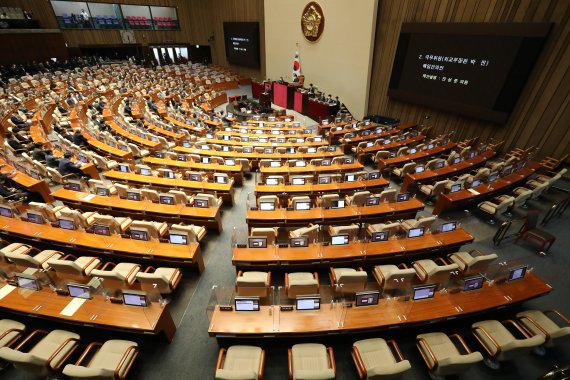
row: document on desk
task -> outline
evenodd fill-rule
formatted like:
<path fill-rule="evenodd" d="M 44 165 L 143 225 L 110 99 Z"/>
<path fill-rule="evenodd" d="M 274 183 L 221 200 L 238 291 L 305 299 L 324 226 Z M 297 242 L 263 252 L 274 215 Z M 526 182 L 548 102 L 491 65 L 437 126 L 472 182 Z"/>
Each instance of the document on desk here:
<path fill-rule="evenodd" d="M 9 294 L 15 289 L 18 287 L 12 285 L 6 284 L 0 290 L 0 300 L 7 296 Z"/>
<path fill-rule="evenodd" d="M 84 201 L 89 201 L 93 199 L 96 195 L 94 194 L 89 194 L 84 197 L 80 199 Z"/>
<path fill-rule="evenodd" d="M 77 310 L 81 307 L 86 300 L 87 299 L 81 298 L 73 298 L 68 304 L 60 313 L 60 315 L 69 316 L 73 316 Z"/>
<path fill-rule="evenodd" d="M 468 189 L 468 191 L 474 195 L 478 195 L 481 194 L 477 191 L 473 189 Z"/>

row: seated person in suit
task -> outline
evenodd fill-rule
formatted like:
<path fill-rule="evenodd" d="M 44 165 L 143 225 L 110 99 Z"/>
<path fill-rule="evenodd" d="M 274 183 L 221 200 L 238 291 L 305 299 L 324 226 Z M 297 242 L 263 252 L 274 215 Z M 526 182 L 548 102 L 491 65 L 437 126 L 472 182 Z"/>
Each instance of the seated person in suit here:
<path fill-rule="evenodd" d="M 29 144 L 33 142 L 33 140 L 24 132 L 22 128 L 18 127 L 13 127 L 12 129 L 12 133 L 15 138 L 21 143 L 25 144 Z"/>
<path fill-rule="evenodd" d="M 0 173 L 0 196 L 8 200 L 15 200 L 26 201 L 29 197 L 29 193 L 25 192 L 14 186 L 14 182 L 9 178 L 11 177 L 3 173 Z"/>
<path fill-rule="evenodd" d="M 33 144 L 32 159 L 35 160 L 42 162 L 45 162 L 46 158 L 46 153 L 41 142 L 40 142 Z"/>
<path fill-rule="evenodd" d="M 16 125 L 16 126 L 29 127 L 31 124 L 21 119 L 18 114 L 14 114 L 10 117 L 10 121 Z"/>
<path fill-rule="evenodd" d="M 293 83 L 299 83 L 299 79 L 297 74 L 294 74 L 293 81 Z"/>
<path fill-rule="evenodd" d="M 73 98 L 71 93 L 68 93 L 65 102 L 69 107 L 72 107 L 76 105 L 77 101 Z M 61 110 L 60 111 L 61 113 Z"/>
<path fill-rule="evenodd" d="M 133 117 L 132 113 L 132 109 L 130 105 L 130 104 L 127 103 L 124 108 L 124 113 L 129 116 L 132 117 Z"/>
<path fill-rule="evenodd" d="M 72 136 L 72 140 L 74 144 L 81 146 L 85 146 L 87 145 L 87 141 L 83 135 L 81 133 L 80 129 L 76 129 L 73 135 Z"/>
<path fill-rule="evenodd" d="M 71 160 L 72 156 L 73 156 L 71 152 L 67 152 L 64 154 L 64 158 L 59 161 L 58 171 L 62 176 L 73 174 L 78 176 L 82 176 L 84 174 L 83 173 L 78 165 L 74 164 Z"/>
<path fill-rule="evenodd" d="M 32 116 L 33 114 L 33 112 L 25 107 L 26 106 L 20 106 L 18 109 L 19 111 L 23 113 L 27 116 Z"/>
<path fill-rule="evenodd" d="M 29 144 L 23 144 L 17 139 L 15 137 L 11 132 L 7 136 L 6 141 L 11 148 L 17 151 L 19 150 L 26 151 L 32 146 Z"/>
<path fill-rule="evenodd" d="M 51 149 L 47 149 L 45 152 L 45 158 L 46 164 L 50 167 L 55 168 L 59 168 L 59 159 L 53 155 L 53 151 Z"/>
<path fill-rule="evenodd" d="M 68 115 L 70 111 L 62 106 L 61 103 L 58 102 L 57 104 L 57 108 L 59 112 L 63 115 Z"/>

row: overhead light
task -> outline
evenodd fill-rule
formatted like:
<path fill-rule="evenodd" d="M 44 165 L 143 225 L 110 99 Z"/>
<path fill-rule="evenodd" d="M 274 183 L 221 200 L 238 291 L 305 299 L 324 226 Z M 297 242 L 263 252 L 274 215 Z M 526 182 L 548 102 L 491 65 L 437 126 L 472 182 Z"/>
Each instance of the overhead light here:
<path fill-rule="evenodd" d="M 199 48 L 199 45 L 196 45 L 196 48 Z"/>

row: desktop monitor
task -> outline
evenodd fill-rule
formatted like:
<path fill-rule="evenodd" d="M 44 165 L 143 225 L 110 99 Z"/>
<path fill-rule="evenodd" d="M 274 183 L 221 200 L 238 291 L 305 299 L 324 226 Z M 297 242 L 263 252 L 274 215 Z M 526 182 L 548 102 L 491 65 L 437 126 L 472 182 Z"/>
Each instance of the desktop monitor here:
<path fill-rule="evenodd" d="M 286 139 L 282 137 L 278 137 L 280 138 L 276 138 L 276 142 L 282 144 L 286 142 Z"/>
<path fill-rule="evenodd" d="M 473 150 L 472 150 L 470 152 L 469 150 L 467 157 L 469 158 L 467 159 L 472 159 L 476 156 L 477 152 Z"/>
<path fill-rule="evenodd" d="M 461 157 L 455 157 L 453 160 L 453 164 L 459 164 L 457 163 L 461 162 Z"/>
<path fill-rule="evenodd" d="M 88 157 L 83 154 L 79 154 L 78 158 L 81 163 L 88 163 Z"/>
<path fill-rule="evenodd" d="M 488 182 L 491 183 L 497 180 L 498 176 L 498 173 L 496 172 L 494 172 L 490 174 L 488 178 Z"/>
<path fill-rule="evenodd" d="M 295 161 L 295 167 L 306 167 L 306 162 L 303 160 L 299 160 Z"/>
<path fill-rule="evenodd" d="M 161 204 L 172 205 L 176 205 L 175 198 L 173 195 L 168 195 L 164 194 L 165 195 L 159 195 L 159 203 Z"/>
<path fill-rule="evenodd" d="M 511 174 L 513 170 L 513 166 L 511 165 L 507 166 L 502 170 L 501 176 L 505 177 Z"/>
<path fill-rule="evenodd" d="M 211 139 L 215 138 L 214 137 L 212 133 L 206 133 L 206 138 Z"/>
<path fill-rule="evenodd" d="M 337 150 L 336 146 L 328 146 L 327 151 L 331 153 L 337 152 L 335 151 Z M 311 147 L 310 149 L 309 147 L 309 153 L 313 153 L 316 152 L 316 148 L 312 148 L 315 151 L 311 151 Z"/>
<path fill-rule="evenodd" d="M 129 290 L 127 291 L 123 290 L 122 293 L 123 303 L 129 306 L 146 307 L 150 305 L 150 301 L 149 300 L 146 292 L 141 291 Z"/>
<path fill-rule="evenodd" d="M 59 219 L 59 227 L 63 229 L 70 230 L 76 230 L 75 224 L 73 220 L 65 219 Z"/>
<path fill-rule="evenodd" d="M 434 168 L 435 169 L 440 169 L 444 167 L 445 163 L 445 161 L 439 161 L 435 163 Z"/>
<path fill-rule="evenodd" d="M 17 283 L 18 287 L 25 289 L 37 291 L 41 289 L 41 288 L 40 284 L 38 280 L 35 276 L 22 273 L 16 273 L 15 276 Z"/>
<path fill-rule="evenodd" d="M 44 224 L 43 216 L 39 214 L 27 212 L 27 221 L 32 223 L 39 224 Z"/>
<path fill-rule="evenodd" d="M 141 194 L 137 192 L 127 192 L 127 199 L 129 200 L 136 201 L 140 201 L 141 199 Z"/>
<path fill-rule="evenodd" d="M 11 208 L 3 206 L 0 206 L 0 216 L 2 216 L 12 218 L 14 215 L 13 211 Z"/>
<path fill-rule="evenodd" d="M 452 193 L 459 192 L 461 189 L 462 185 L 460 184 L 454 184 L 451 186 L 450 193 Z"/>
<path fill-rule="evenodd" d="M 366 143 L 366 148 L 372 147 L 374 144 L 374 142 L 370 141 Z"/>
<path fill-rule="evenodd" d="M 419 227 L 415 228 L 411 228 L 408 232 L 408 238 L 411 238 L 420 237 L 424 235 L 424 227 Z"/>
<path fill-rule="evenodd" d="M 411 148 L 410 150 L 409 148 L 408 154 L 414 154 L 418 151 L 417 150 L 416 148 Z"/>
<path fill-rule="evenodd" d="M 260 137 L 258 140 L 259 143 L 267 143 L 268 141 L 269 140 L 265 137 Z"/>
<path fill-rule="evenodd" d="M 228 135 L 223 135 L 222 138 L 224 141 L 228 141 L 230 140 L 230 136 Z"/>
<path fill-rule="evenodd" d="M 345 182 L 355 182 L 356 180 L 356 175 L 354 174 L 345 174 Z"/>
<path fill-rule="evenodd" d="M 304 138 L 296 138 L 296 142 L 299 143 L 303 143 L 304 142 Z"/>
<path fill-rule="evenodd" d="M 385 139 L 384 141 L 384 145 L 390 144 L 391 143 L 391 139 Z"/>
<path fill-rule="evenodd" d="M 267 238 L 265 237 L 249 237 L 248 240 L 248 247 L 251 248 L 266 248 L 267 246 Z"/>
<path fill-rule="evenodd" d="M 431 143 L 427 145 L 427 150 L 430 150 L 434 148 L 434 144 L 432 143 Z"/>
<path fill-rule="evenodd" d="M 270 167 L 279 167 L 281 166 L 281 162 L 279 161 L 271 161 L 270 163 Z"/>
<path fill-rule="evenodd" d="M 417 286 L 413 288 L 413 299 L 414 301 L 427 299 L 435 297 L 434 296 L 437 285 L 433 285 Z"/>
<path fill-rule="evenodd" d="M 297 296 L 296 301 L 296 310 L 302 311 L 305 310 L 319 310 L 320 308 L 320 296 L 316 295 L 314 296 Z"/>
<path fill-rule="evenodd" d="M 235 159 L 225 159 L 224 161 L 225 165 L 230 166 L 235 166 L 236 164 L 236 163 Z"/>
<path fill-rule="evenodd" d="M 318 179 L 318 183 L 321 184 L 330 184 L 331 182 L 331 176 L 320 176 Z"/>
<path fill-rule="evenodd" d="M 473 180 L 470 187 L 473 188 L 477 187 L 481 184 L 481 180 L 477 179 L 475 180 Z"/>
<path fill-rule="evenodd" d="M 321 136 L 315 136 L 313 139 L 314 142 L 322 142 L 323 140 Z"/>
<path fill-rule="evenodd" d="M 226 184 L 228 183 L 228 179 L 227 177 L 218 175 L 219 176 L 214 176 L 215 183 L 222 184 Z"/>
<path fill-rule="evenodd" d="M 368 178 L 369 180 L 373 180 L 380 179 L 381 177 L 381 173 L 379 171 L 375 171 L 373 172 L 369 172 L 368 174 Z"/>
<path fill-rule="evenodd" d="M 111 235 L 111 231 L 109 226 L 106 225 L 96 224 L 93 227 L 93 233 L 96 234 L 100 235 L 109 236 Z"/>
<path fill-rule="evenodd" d="M 259 297 L 246 297 L 236 296 L 234 300 L 234 303 L 235 311 L 258 311 L 260 310 L 260 306 Z"/>
<path fill-rule="evenodd" d="M 222 146 L 222 151 L 225 152 L 229 152 L 230 150 L 231 149 L 227 146 Z"/>
<path fill-rule="evenodd" d="M 187 239 L 187 235 L 183 234 L 177 234 L 169 233 L 169 240 L 170 244 L 185 245 L 189 244 L 188 243 Z"/>
<path fill-rule="evenodd" d="M 294 154 L 296 153 L 296 149 L 293 147 L 289 147 L 286 149 L 286 153 L 289 154 Z"/>
<path fill-rule="evenodd" d="M 377 305 L 379 301 L 380 296 L 380 292 L 378 291 L 369 291 L 365 292 L 359 292 L 355 294 L 355 307 L 370 306 Z"/>
<path fill-rule="evenodd" d="M 327 125 L 329 124 L 329 120 L 325 119 L 323 120 L 322 120 L 321 124 L 323 125 Z"/>
<path fill-rule="evenodd" d="M 389 158 L 395 158 L 397 154 L 397 152 L 392 151 L 390 152 L 389 153 Z"/>
<path fill-rule="evenodd" d="M 201 180 L 201 175 L 193 173 L 192 173 L 190 174 L 189 175 L 189 180 L 192 181 L 200 182 L 202 179 Z"/>
<path fill-rule="evenodd" d="M 292 181 L 292 185 L 304 185 L 305 183 L 305 178 L 293 178 Z"/>
<path fill-rule="evenodd" d="M 164 154 L 161 152 L 155 152 L 154 155 L 156 158 L 160 158 L 160 159 L 164 158 Z"/>
<path fill-rule="evenodd" d="M 129 167 L 128 165 L 120 164 L 119 167 L 119 171 L 125 173 L 131 172 L 130 171 Z"/>
<path fill-rule="evenodd" d="M 141 168 L 140 171 L 140 175 L 147 176 L 151 176 L 152 174 L 151 170 L 146 168 Z"/>
<path fill-rule="evenodd" d="M 382 231 L 380 232 L 376 232 L 372 233 L 371 241 L 374 242 L 388 241 L 389 233 L 388 231 Z"/>
<path fill-rule="evenodd" d="M 210 150 L 210 146 L 206 144 L 203 144 L 201 147 L 202 150 Z"/>
<path fill-rule="evenodd" d="M 397 194 L 396 200 L 397 202 L 401 202 L 408 201 L 410 198 L 410 193 L 408 192 L 403 192 L 405 193 L 401 193 Z"/>
<path fill-rule="evenodd" d="M 275 209 L 275 203 L 273 202 L 260 202 L 259 207 L 260 210 L 263 211 L 274 211 Z"/>
<path fill-rule="evenodd" d="M 183 147 L 189 148 L 190 146 L 190 142 L 186 141 L 183 141 L 182 146 L 183 144 Z"/>
<path fill-rule="evenodd" d="M 264 154 L 273 154 L 273 148 L 264 148 Z"/>
<path fill-rule="evenodd" d="M 464 279 L 463 280 L 463 291 L 470 291 L 480 289 L 482 288 L 485 280 L 485 276 L 471 276 L 473 277 L 468 277 Z"/>
<path fill-rule="evenodd" d="M 209 164 L 210 162 L 210 157 L 201 157 L 201 163 L 204 164 Z"/>
<path fill-rule="evenodd" d="M 347 157 L 346 159 L 345 157 L 344 163 L 347 164 L 352 164 L 354 162 L 352 157 Z"/>
<path fill-rule="evenodd" d="M 302 236 L 298 237 L 290 238 L 290 247 L 308 247 L 308 240 L 309 240 L 307 236 Z"/>
<path fill-rule="evenodd" d="M 194 207 L 201 208 L 208 208 L 209 206 L 209 201 L 206 199 L 194 199 Z"/>
<path fill-rule="evenodd" d="M 339 117 L 340 118 L 335 118 L 335 123 L 340 123 L 342 119 Z"/>
<path fill-rule="evenodd" d="M 175 178 L 175 173 L 172 171 L 163 171 L 163 174 L 164 178 L 173 179 Z"/>
<path fill-rule="evenodd" d="M 187 159 L 186 155 L 182 154 L 178 154 L 177 156 L 177 160 L 180 161 L 181 161 L 185 162 Z"/>
<path fill-rule="evenodd" d="M 74 191 L 81 191 L 81 184 L 76 182 L 69 182 L 65 184 L 64 187 L 66 189 Z"/>
<path fill-rule="evenodd" d="M 345 245 L 349 243 L 349 235 L 347 234 L 340 234 L 342 235 L 337 235 L 331 236 L 331 245 Z"/>
<path fill-rule="evenodd" d="M 96 190 L 96 194 L 100 196 L 109 196 L 110 194 L 110 190 L 108 188 L 102 187 L 97 187 Z"/>
<path fill-rule="evenodd" d="M 440 228 L 440 231 L 443 232 L 450 232 L 455 230 L 457 226 L 457 222 L 455 221 L 451 221 L 453 222 L 447 222 L 442 224 Z"/>
<path fill-rule="evenodd" d="M 375 206 L 380 204 L 380 198 L 378 197 L 368 197 L 367 199 L 366 197 L 365 205 L 368 206 Z"/>
<path fill-rule="evenodd" d="M 308 147 L 307 150 L 308 153 L 316 153 L 317 151 L 318 150 L 314 147 Z"/>
<path fill-rule="evenodd" d="M 526 273 L 528 267 L 525 265 L 526 266 L 521 266 L 509 269 L 509 272 L 507 280 L 512 281 L 520 279 L 524 277 Z"/>
<path fill-rule="evenodd" d="M 345 207 L 345 201 L 344 199 L 340 199 L 338 200 L 333 200 L 331 203 L 331 208 L 334 209 L 340 209 Z"/>
<path fill-rule="evenodd" d="M 276 178 L 267 178 L 266 181 L 266 185 L 274 186 L 279 184 L 279 180 Z"/>
<path fill-rule="evenodd" d="M 309 202 L 296 202 L 295 205 L 295 210 L 298 211 L 310 210 L 311 206 L 311 203 Z"/>
<path fill-rule="evenodd" d="M 91 299 L 92 297 L 91 292 L 91 288 L 89 285 L 77 284 L 70 283 L 66 285 L 69 293 L 69 296 L 74 298 Z"/>
<path fill-rule="evenodd" d="M 415 169 L 415 173 L 421 173 L 425 171 L 425 167 L 422 165 L 417 165 Z"/>

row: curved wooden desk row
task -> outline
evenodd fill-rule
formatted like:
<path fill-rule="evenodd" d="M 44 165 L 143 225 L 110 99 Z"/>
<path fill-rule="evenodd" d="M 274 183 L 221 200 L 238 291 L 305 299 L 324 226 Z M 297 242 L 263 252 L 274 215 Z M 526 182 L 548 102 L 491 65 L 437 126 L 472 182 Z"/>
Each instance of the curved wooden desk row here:
<path fill-rule="evenodd" d="M 307 142 L 309 141 L 299 142 L 287 142 L 281 143 L 275 142 L 241 141 L 236 141 L 220 139 L 212 138 L 205 138 L 204 142 L 208 144 L 213 144 L 235 146 L 250 147 L 311 147 L 315 147 L 326 146 L 330 144 L 326 140 L 315 142 L 316 141 Z"/>
<path fill-rule="evenodd" d="M 381 178 L 372 180 L 360 180 L 352 182 L 335 182 L 328 184 L 287 185 L 283 184 L 277 185 L 272 185 L 256 184 L 255 190 L 256 196 L 267 195 L 282 195 L 286 197 L 298 195 L 305 195 L 316 196 L 325 193 L 352 194 L 356 191 L 365 191 L 363 190 L 376 191 L 380 190 L 389 185 L 389 181 L 382 177 Z"/>
<path fill-rule="evenodd" d="M 355 223 L 376 223 L 396 219 L 407 219 L 415 217 L 416 213 L 424 209 L 424 204 L 416 198 L 411 198 L 410 200 L 402 202 L 384 203 L 374 206 L 365 206 L 361 207 L 353 206 L 349 206 L 339 209 L 334 209 L 312 208 L 310 210 L 296 211 L 290 211 L 284 208 L 277 209 L 273 211 L 247 210 L 246 221 L 249 227 L 267 227 L 284 226 L 282 227 L 306 226 L 311 223 L 316 224 L 335 225 L 339 225 Z"/>
<path fill-rule="evenodd" d="M 506 192 L 509 189 L 526 180 L 531 175 L 537 171 L 542 166 L 537 162 L 531 162 L 520 170 L 509 175 L 498 179 L 491 184 L 485 183 L 473 189 L 480 194 L 475 194 L 465 189 L 463 189 L 457 192 L 448 194 L 441 194 L 438 198 L 433 211 L 433 215 L 441 215 L 441 213 L 455 209 L 468 207 L 481 202 L 498 194 Z"/>
<path fill-rule="evenodd" d="M 348 147 L 355 146 L 362 141 L 366 141 L 375 139 L 394 134 L 399 134 L 408 130 L 416 127 L 418 125 L 415 123 L 407 123 L 395 127 L 391 129 L 376 134 L 372 133 L 366 136 L 357 136 L 353 138 L 344 138 L 343 136 L 348 133 L 360 132 L 366 130 L 372 129 L 382 125 L 376 124 L 372 127 L 368 126 L 364 126 L 363 128 L 353 129 L 355 128 L 348 128 L 341 130 L 337 130 L 329 132 L 329 141 L 332 143 L 339 142 L 346 145 Z"/>
<path fill-rule="evenodd" d="M 127 152 L 115 147 L 112 147 L 103 142 L 98 140 L 92 136 L 83 128 L 81 128 L 81 133 L 83 137 L 87 140 L 87 144 L 95 151 L 103 156 L 108 157 L 121 162 L 134 162 L 134 157 L 131 151 Z"/>
<path fill-rule="evenodd" d="M 170 168 L 176 170 L 208 172 L 212 173 L 216 172 L 225 173 L 232 177 L 236 183 L 243 184 L 243 168 L 241 164 L 232 165 L 218 164 L 206 164 L 190 161 L 179 161 L 174 159 L 151 157 L 146 157 L 142 159 L 142 163 L 158 168 Z"/>
<path fill-rule="evenodd" d="M 496 151 L 488 150 L 480 154 L 469 160 L 465 160 L 453 165 L 447 165 L 439 169 L 433 170 L 427 170 L 421 173 L 407 173 L 404 178 L 401 188 L 402 193 L 411 190 L 411 187 L 420 182 L 430 182 L 460 174 L 478 167 L 484 164 L 488 160 L 496 155 Z"/>
<path fill-rule="evenodd" d="M 308 164 L 305 166 L 281 166 L 277 167 L 265 166 L 260 166 L 260 171 L 262 175 L 283 175 L 306 174 L 319 174 L 332 172 L 337 173 L 341 173 L 349 171 L 355 171 L 362 170 L 364 166 L 360 162 L 356 161 L 350 164 L 332 164 L 327 166 L 319 165 L 312 165 Z"/>
<path fill-rule="evenodd" d="M 165 129 L 158 125 L 152 123 L 146 120 L 145 119 L 144 124 L 148 129 L 157 133 L 161 135 L 167 139 L 168 140 L 176 142 L 177 144 L 181 144 L 185 137 L 185 135 L 175 132 L 171 130 Z"/>
<path fill-rule="evenodd" d="M 278 129 L 271 129 L 269 132 L 271 133 L 262 133 L 265 131 L 257 130 L 261 133 L 251 132 L 254 131 L 246 127 L 232 126 L 234 127 L 227 127 L 231 130 L 223 129 L 225 130 L 216 131 L 213 136 L 217 139 L 223 139 L 223 136 L 236 137 L 248 137 L 251 139 L 268 138 L 266 139 L 279 138 L 302 138 L 304 139 L 317 136 L 317 135 L 312 133 L 306 134 L 302 132 L 297 134 L 295 130 L 289 130 L 286 134 L 285 131 Z"/>
<path fill-rule="evenodd" d="M 121 126 L 120 126 L 114 121 L 110 120 L 106 122 L 111 128 L 115 132 L 127 140 L 139 146 L 141 146 L 151 151 L 160 150 L 162 146 L 161 142 L 156 141 L 152 141 L 139 136 L 126 130 Z"/>
<path fill-rule="evenodd" d="M 408 162 L 417 161 L 422 161 L 427 160 L 436 156 L 447 152 L 453 149 L 458 145 L 454 142 L 449 142 L 446 144 L 437 146 L 431 149 L 419 151 L 413 154 L 408 154 L 395 157 L 391 158 L 381 159 L 378 162 L 378 169 L 381 170 L 392 167 L 397 166 L 402 166 Z"/>
<path fill-rule="evenodd" d="M 46 203 L 54 202 L 50 194 L 50 189 L 47 183 L 44 179 L 40 180 L 33 178 L 27 174 L 20 171 L 16 170 L 16 174 L 11 178 L 15 183 L 31 192 L 38 193 Z M 15 169 L 4 160 L 5 159 L 0 158 L 0 165 L 6 165 L 0 169 L 0 172 L 6 175 L 8 175 L 14 171 Z"/>
<path fill-rule="evenodd" d="M 71 231 L 55 227 L 48 224 L 36 224 L 17 219 L 0 216 L 0 234 L 5 235 L 9 239 L 21 242 L 28 242 L 35 246 L 43 244 L 52 249 L 61 249 L 65 252 L 72 250 L 74 254 L 81 252 L 111 259 L 122 258 L 151 263 L 167 263 L 179 266 L 195 266 L 201 273 L 205 267 L 199 244 L 191 242 L 187 245 L 180 245 L 150 241 L 143 241 L 123 238 L 119 235 L 104 236 L 79 230 Z"/>
<path fill-rule="evenodd" d="M 134 219 L 147 219 L 160 222 L 193 224 L 206 227 L 208 231 L 214 230 L 219 233 L 222 231 L 221 216 L 221 211 L 219 207 L 210 207 L 206 208 L 190 207 L 182 204 L 172 205 L 154 203 L 148 200 L 143 200 L 139 201 L 123 199 L 117 196 L 102 196 L 80 191 L 73 191 L 62 188 L 50 194 L 56 199 L 73 208 L 79 209 L 83 211 L 97 211 L 103 214 L 109 214 L 115 216 L 128 216 Z"/>
<path fill-rule="evenodd" d="M 173 124 L 177 127 L 185 129 L 190 131 L 201 136 L 205 134 L 206 130 L 205 128 L 194 126 L 196 125 L 187 124 L 183 122 L 169 116 L 163 116 L 164 120 Z"/>
<path fill-rule="evenodd" d="M 426 135 L 421 134 L 420 135 L 402 140 L 393 141 L 388 144 L 380 145 L 375 145 L 371 147 L 363 148 L 357 152 L 357 157 L 371 157 L 379 151 L 386 150 L 391 150 L 407 146 L 413 144 L 419 143 L 426 139 Z"/>
<path fill-rule="evenodd" d="M 131 185 L 142 186 L 150 186 L 151 188 L 166 189 L 166 190 L 177 189 L 194 193 L 207 193 L 211 194 L 215 192 L 218 196 L 222 197 L 224 204 L 233 205 L 233 194 L 234 192 L 233 183 L 221 184 L 210 182 L 201 182 L 178 179 L 171 179 L 162 177 L 148 176 L 132 173 L 127 173 L 116 171 L 109 171 L 101 174 L 106 178 L 112 181 L 124 183 Z"/>
<path fill-rule="evenodd" d="M 473 242 L 474 238 L 461 227 L 451 232 L 434 234 L 429 233 L 417 238 L 410 238 L 392 239 L 382 242 L 371 242 L 353 241 L 346 245 L 328 246 L 317 244 L 311 244 L 307 247 L 281 247 L 277 245 L 266 248 L 251 248 L 235 247 L 233 251 L 232 262 L 236 269 L 261 270 L 294 270 L 300 267 L 316 268 L 342 265 L 357 266 L 373 265 L 381 262 L 406 260 L 410 257 L 416 258 L 422 256 L 431 257 L 459 251 L 460 246 Z"/>
<path fill-rule="evenodd" d="M 43 318 L 63 323 L 69 323 L 89 327 L 139 334 L 163 335 L 168 342 L 172 341 L 176 331 L 176 327 L 167 307 L 154 302 L 144 308 L 112 303 L 101 296 L 97 296 L 90 300 L 86 300 L 71 317 L 60 313 L 74 299 L 68 296 L 59 295 L 47 287 L 36 291 L 15 288 L 8 294 L 0 300 L 0 310 L 8 312 Z M 0 291 L 5 291 L 4 286 L 13 287 L 10 285 L 4 284 Z"/>
<path fill-rule="evenodd" d="M 283 312 L 276 306 L 262 306 L 259 312 L 220 311 L 219 305 L 214 308 L 208 331 L 210 336 L 218 338 L 257 338 L 294 337 L 348 334 L 410 327 L 445 321 L 515 305 L 534 298 L 545 295 L 553 290 L 551 286 L 533 274 L 527 274 L 523 279 L 510 282 L 496 283 L 491 286 L 487 283 L 478 291 L 442 294 L 437 291 L 434 298 L 420 301 L 405 301 L 396 298 L 381 299 L 378 305 L 365 307 L 352 307 L 346 309 L 344 318 L 339 317 L 340 312 L 329 304 L 321 304 L 321 309 L 314 311 L 291 311 Z"/>

